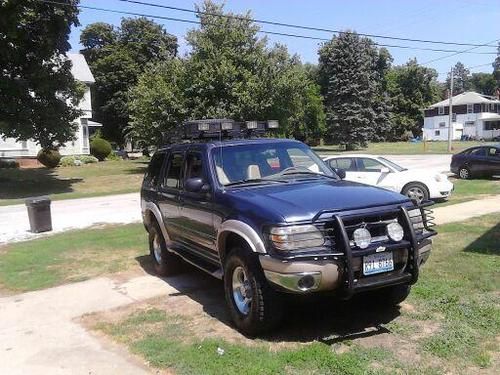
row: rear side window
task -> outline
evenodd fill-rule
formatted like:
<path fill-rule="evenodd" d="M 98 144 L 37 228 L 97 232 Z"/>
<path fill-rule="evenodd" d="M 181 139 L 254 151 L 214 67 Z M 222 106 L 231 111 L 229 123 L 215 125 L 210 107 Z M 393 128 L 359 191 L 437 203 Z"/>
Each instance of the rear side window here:
<path fill-rule="evenodd" d="M 478 149 L 474 149 L 470 151 L 470 155 L 483 156 L 485 155 L 485 148 L 476 148 Z"/>
<path fill-rule="evenodd" d="M 167 167 L 163 184 L 164 187 L 178 189 L 180 188 L 181 173 L 183 164 L 183 154 L 179 153 L 175 153 L 169 155 Z"/>
<path fill-rule="evenodd" d="M 149 185 L 154 186 L 158 183 L 160 176 L 161 170 L 165 156 L 165 152 L 156 152 L 153 156 L 148 166 L 144 179 L 145 184 Z"/>

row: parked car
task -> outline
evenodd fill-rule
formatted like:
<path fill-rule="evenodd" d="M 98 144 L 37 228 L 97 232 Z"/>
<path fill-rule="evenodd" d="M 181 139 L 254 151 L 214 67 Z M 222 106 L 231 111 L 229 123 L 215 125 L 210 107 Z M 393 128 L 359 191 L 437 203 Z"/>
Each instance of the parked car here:
<path fill-rule="evenodd" d="M 332 169 L 344 169 L 347 180 L 377 186 L 397 192 L 405 195 L 420 202 L 432 199 L 448 199 L 453 189 L 453 185 L 445 174 L 438 173 L 423 169 L 407 169 L 381 156 L 375 156 L 363 154 L 357 155 L 344 155 L 330 156 L 324 159 Z"/>
<path fill-rule="evenodd" d="M 384 189 L 342 180 L 307 146 L 299 141 L 267 138 L 242 139 L 242 135 L 252 135 L 260 129 L 275 127 L 275 123 L 238 123 L 228 120 L 188 121 L 186 140 L 161 148 L 153 155 L 145 175 L 141 191 L 141 206 L 144 225 L 148 233 L 151 257 L 158 274 L 165 276 L 178 272 L 179 260 L 183 259 L 215 277 L 222 279 L 229 313 L 237 328 L 247 335 L 254 335 L 270 329 L 279 323 L 284 313 L 284 293 L 292 296 L 326 292 L 344 298 L 349 298 L 360 291 L 378 295 L 377 304 L 393 305 L 403 301 L 418 278 L 420 268 L 430 255 L 432 244 L 430 237 L 434 235 L 427 206 L 417 205 L 407 197 Z"/>
<path fill-rule="evenodd" d="M 462 179 L 470 179 L 476 177 L 485 177 L 497 175 L 500 175 L 500 144 L 498 145 L 491 145 L 472 147 L 465 150 L 452 156 L 450 171 L 457 175 Z"/>

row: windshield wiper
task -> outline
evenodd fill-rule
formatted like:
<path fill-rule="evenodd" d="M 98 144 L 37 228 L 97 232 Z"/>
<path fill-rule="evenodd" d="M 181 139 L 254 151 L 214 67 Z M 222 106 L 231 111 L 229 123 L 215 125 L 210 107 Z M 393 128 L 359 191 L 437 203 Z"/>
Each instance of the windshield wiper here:
<path fill-rule="evenodd" d="M 317 177 L 325 177 L 331 179 L 338 180 L 338 178 L 334 176 L 330 176 L 325 174 L 317 173 L 318 172 L 298 170 L 296 171 L 289 171 L 281 174 L 281 176 L 294 175 L 298 174 L 298 175 L 302 174 L 307 175 L 313 175 Z"/>
<path fill-rule="evenodd" d="M 232 182 L 229 183 L 224 185 L 226 187 L 238 185 L 250 184 L 257 183 L 257 184 L 262 183 L 288 183 L 288 181 L 284 180 L 272 179 L 264 178 L 261 178 L 257 179 L 244 179 Z"/>

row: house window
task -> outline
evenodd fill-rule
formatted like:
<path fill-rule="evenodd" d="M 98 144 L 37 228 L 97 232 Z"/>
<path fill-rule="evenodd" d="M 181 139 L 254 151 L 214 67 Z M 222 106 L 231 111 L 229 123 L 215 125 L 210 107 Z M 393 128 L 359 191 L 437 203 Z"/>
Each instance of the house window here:
<path fill-rule="evenodd" d="M 490 103 L 490 112 L 495 112 L 494 106 L 496 105 L 494 103 Z"/>
<path fill-rule="evenodd" d="M 26 149 L 28 148 L 27 143 L 27 141 L 22 141 L 21 146 L 22 149 Z"/>
<path fill-rule="evenodd" d="M 88 130 L 88 126 L 87 119 L 81 119 L 82 127 L 82 135 L 83 147 L 86 148 L 89 146 L 88 141 L 89 141 L 88 136 L 89 138 Z"/>
<path fill-rule="evenodd" d="M 456 122 L 457 120 L 457 114 L 456 113 L 452 113 L 452 122 Z"/>
<path fill-rule="evenodd" d="M 466 127 L 470 127 L 475 126 L 475 122 L 473 121 L 466 121 L 465 124 Z"/>
<path fill-rule="evenodd" d="M 446 127 L 446 123 L 444 122 L 440 122 L 439 125 L 440 128 L 445 128 Z"/>
<path fill-rule="evenodd" d="M 443 107 L 438 107 L 438 115 L 444 115 L 445 113 L 445 108 Z"/>
<path fill-rule="evenodd" d="M 467 104 L 467 112 L 468 114 L 473 113 L 473 104 Z"/>
<path fill-rule="evenodd" d="M 435 136 L 440 136 L 440 130 L 435 130 Z"/>

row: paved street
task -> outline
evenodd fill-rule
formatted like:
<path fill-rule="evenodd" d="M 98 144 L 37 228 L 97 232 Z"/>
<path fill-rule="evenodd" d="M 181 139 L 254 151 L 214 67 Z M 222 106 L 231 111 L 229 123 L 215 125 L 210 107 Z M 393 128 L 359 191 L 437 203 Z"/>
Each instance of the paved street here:
<path fill-rule="evenodd" d="M 393 161 L 402 166 L 409 169 L 415 168 L 424 169 L 431 171 L 445 172 L 449 172 L 450 165 L 451 159 L 451 155 L 444 155 L 436 154 L 434 155 L 383 155 L 386 159 Z"/>

